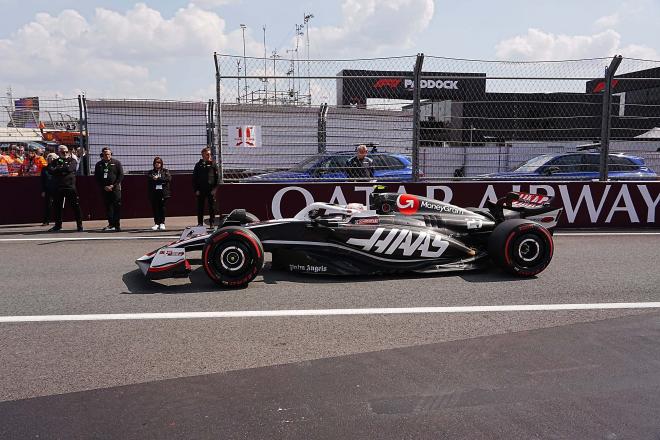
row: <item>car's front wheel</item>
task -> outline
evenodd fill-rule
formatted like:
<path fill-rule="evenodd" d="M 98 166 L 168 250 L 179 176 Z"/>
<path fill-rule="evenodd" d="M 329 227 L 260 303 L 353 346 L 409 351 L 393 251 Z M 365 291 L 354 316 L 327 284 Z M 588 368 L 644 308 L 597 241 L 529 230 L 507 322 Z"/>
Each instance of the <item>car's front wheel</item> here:
<path fill-rule="evenodd" d="M 243 288 L 256 277 L 263 266 L 264 258 L 263 246 L 256 235 L 246 228 L 235 226 L 228 226 L 218 230 L 210 237 L 204 247 L 202 254 L 203 267 L 207 275 L 216 283 L 227 288 Z"/>

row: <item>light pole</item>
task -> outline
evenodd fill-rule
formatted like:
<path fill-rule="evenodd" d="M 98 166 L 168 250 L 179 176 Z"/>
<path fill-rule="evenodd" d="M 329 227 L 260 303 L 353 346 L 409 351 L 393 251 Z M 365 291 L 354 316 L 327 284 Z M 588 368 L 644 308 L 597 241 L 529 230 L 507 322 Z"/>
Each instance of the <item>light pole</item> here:
<path fill-rule="evenodd" d="M 267 66 L 267 62 L 266 39 L 266 25 L 263 25 L 263 34 L 264 56 L 264 76 L 263 80 L 264 86 L 264 98 L 263 103 L 266 104 L 268 103 L 268 89 Z"/>
<path fill-rule="evenodd" d="M 309 22 L 314 16 L 312 13 L 304 15 L 304 20 L 306 36 L 307 56 L 307 64 L 308 86 L 308 105 L 312 106 L 311 105 L 311 86 L 310 63 L 310 53 L 309 30 Z"/>
<path fill-rule="evenodd" d="M 276 59 L 281 57 L 280 56 L 275 49 L 272 53 L 273 64 L 274 94 L 274 104 L 277 104 L 277 92 L 276 63 Z"/>
<path fill-rule="evenodd" d="M 244 78 L 245 96 L 245 100 L 247 103 L 248 95 L 247 74 L 246 53 L 245 34 L 245 30 L 247 26 L 244 24 L 240 24 L 241 30 L 242 28 L 243 48 L 243 58 Z"/>

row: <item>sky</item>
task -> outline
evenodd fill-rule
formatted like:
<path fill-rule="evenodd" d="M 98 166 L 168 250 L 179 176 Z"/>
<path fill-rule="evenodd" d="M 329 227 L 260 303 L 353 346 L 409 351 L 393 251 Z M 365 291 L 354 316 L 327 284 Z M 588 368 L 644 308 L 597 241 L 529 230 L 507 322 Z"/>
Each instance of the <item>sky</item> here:
<path fill-rule="evenodd" d="M 0 85 L 6 92 L 10 87 L 14 96 L 73 97 L 82 92 L 92 98 L 138 98 L 207 100 L 214 97 L 214 78 L 213 53 L 243 55 L 243 31 L 239 25 L 245 24 L 245 46 L 248 56 L 263 57 L 263 25 L 266 29 L 266 50 L 269 55 L 275 50 L 284 56 L 295 44 L 295 25 L 303 23 L 304 14 L 314 14 L 309 21 L 310 59 L 350 59 L 424 54 L 442 57 L 514 61 L 557 60 L 607 57 L 617 54 L 633 58 L 660 60 L 660 34 L 657 30 L 657 21 L 660 16 L 660 0 L 497 0 L 333 0 L 155 0 L 0 0 Z"/>

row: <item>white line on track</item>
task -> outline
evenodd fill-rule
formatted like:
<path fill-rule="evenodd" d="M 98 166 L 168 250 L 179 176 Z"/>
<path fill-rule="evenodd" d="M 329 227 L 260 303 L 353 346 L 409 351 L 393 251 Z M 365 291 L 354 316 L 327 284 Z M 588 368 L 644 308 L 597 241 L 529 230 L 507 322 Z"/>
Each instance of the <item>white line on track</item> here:
<path fill-rule="evenodd" d="M 167 240 L 178 239 L 180 236 L 166 236 L 125 236 L 91 237 L 67 237 L 53 236 L 34 238 L 6 238 L 0 239 L 0 242 L 11 242 L 34 241 L 49 241 L 56 242 L 65 241 L 77 241 L 100 240 L 135 240 L 162 239 Z"/>
<path fill-rule="evenodd" d="M 179 236 L 164 236 L 118 236 L 96 237 L 70 237 L 52 236 L 28 238 L 0 238 L 0 242 L 11 242 L 50 241 L 54 242 L 75 241 L 98 240 L 155 240 L 162 239 L 167 240 L 178 239 Z M 642 231 L 638 232 L 556 232 L 554 236 L 633 236 L 660 235 L 660 232 Z"/>
<path fill-rule="evenodd" d="M 635 303 L 613 303 L 512 305 L 470 306 L 436 307 L 340 309 L 274 310 L 250 311 L 183 312 L 159 313 L 92 314 L 70 315 L 4 316 L 0 316 L 0 323 L 49 322 L 83 321 L 140 320 L 165 319 L 193 319 L 226 318 L 277 317 L 326 316 L 373 315 L 414 314 L 469 313 L 498 312 L 527 311 L 565 311 L 588 310 L 627 309 L 660 309 L 660 302 L 637 302 Z"/>

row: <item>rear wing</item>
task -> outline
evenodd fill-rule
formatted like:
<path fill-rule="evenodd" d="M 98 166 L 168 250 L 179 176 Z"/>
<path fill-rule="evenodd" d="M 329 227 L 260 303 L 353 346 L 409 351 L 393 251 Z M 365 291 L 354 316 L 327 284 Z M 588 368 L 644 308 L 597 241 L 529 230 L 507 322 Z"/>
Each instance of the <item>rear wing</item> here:
<path fill-rule="evenodd" d="M 512 214 L 517 214 L 517 218 L 525 218 L 539 223 L 549 228 L 556 226 L 558 218 L 562 211 L 562 208 L 555 208 L 550 205 L 553 198 L 547 195 L 527 193 L 523 192 L 510 192 L 504 197 L 499 199 L 494 203 L 488 200 L 487 207 L 498 223 L 508 218 L 512 218 Z"/>

